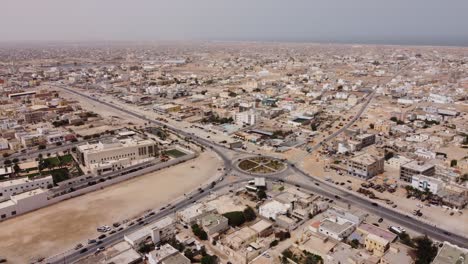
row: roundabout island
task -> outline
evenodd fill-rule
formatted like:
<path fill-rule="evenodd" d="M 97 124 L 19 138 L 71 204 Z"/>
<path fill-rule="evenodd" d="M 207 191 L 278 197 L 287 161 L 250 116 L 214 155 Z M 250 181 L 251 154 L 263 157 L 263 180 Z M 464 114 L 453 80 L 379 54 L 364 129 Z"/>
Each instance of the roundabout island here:
<path fill-rule="evenodd" d="M 256 157 L 251 157 L 240 159 L 236 165 L 237 168 L 241 171 L 248 174 L 259 175 L 270 175 L 280 173 L 287 169 L 287 164 L 281 160 L 276 158 L 261 156 L 254 156 Z"/>

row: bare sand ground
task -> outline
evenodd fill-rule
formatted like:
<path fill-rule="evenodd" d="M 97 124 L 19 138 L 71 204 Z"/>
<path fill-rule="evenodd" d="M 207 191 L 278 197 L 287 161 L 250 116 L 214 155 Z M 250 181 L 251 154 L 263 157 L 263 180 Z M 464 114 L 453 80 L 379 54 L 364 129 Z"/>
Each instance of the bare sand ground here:
<path fill-rule="evenodd" d="M 27 263 L 31 258 L 41 256 L 48 256 L 68 250 L 78 243 L 97 236 L 96 227 L 105 224 L 110 225 L 114 222 L 134 217 L 149 209 L 157 208 L 198 187 L 202 184 L 208 182 L 217 174 L 217 169 L 222 165 L 217 157 L 208 152 L 204 152 L 197 158 L 188 162 L 114 185 L 99 191 L 94 192 L 59 203 L 0 223 L 0 255 L 7 258 L 10 263 Z"/>

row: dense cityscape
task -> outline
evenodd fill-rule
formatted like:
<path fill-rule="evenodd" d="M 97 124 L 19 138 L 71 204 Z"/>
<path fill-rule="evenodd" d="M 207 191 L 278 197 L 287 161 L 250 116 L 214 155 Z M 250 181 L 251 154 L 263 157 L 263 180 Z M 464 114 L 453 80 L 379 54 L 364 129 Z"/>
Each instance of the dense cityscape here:
<path fill-rule="evenodd" d="M 468 252 L 468 121 L 468 48 L 436 47 L 240 42 L 135 42 L 66 44 L 0 45 L 0 160 L 0 260 L 9 263 L 146 263 L 154 264 L 225 263 L 400 263 L 465 263 Z"/>

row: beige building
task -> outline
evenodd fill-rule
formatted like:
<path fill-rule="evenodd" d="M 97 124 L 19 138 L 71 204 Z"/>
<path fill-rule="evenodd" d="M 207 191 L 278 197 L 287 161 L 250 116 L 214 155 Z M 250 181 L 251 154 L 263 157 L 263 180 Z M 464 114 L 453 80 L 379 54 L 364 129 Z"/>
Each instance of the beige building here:
<path fill-rule="evenodd" d="M 116 170 L 141 162 L 143 160 L 152 158 L 158 155 L 158 148 L 156 143 L 152 140 L 143 138 L 138 135 L 132 135 L 130 136 L 120 136 L 110 139 L 105 139 L 93 144 L 88 143 L 77 147 L 77 157 L 80 164 L 92 171 L 99 174 Z"/>
<path fill-rule="evenodd" d="M 223 216 L 218 214 L 211 213 L 201 218 L 200 222 L 199 220 L 201 226 L 206 233 L 210 236 L 214 234 L 223 232 L 229 228 L 228 224 L 228 220 L 227 218 Z"/>
<path fill-rule="evenodd" d="M 164 244 L 164 245 L 152 251 L 147 255 L 149 264 L 191 264 L 190 260 L 169 244 Z"/>
<path fill-rule="evenodd" d="M 400 179 L 407 182 L 412 182 L 412 177 L 418 175 L 430 176 L 434 176 L 435 174 L 435 165 L 418 161 L 414 160 L 400 166 Z"/>
<path fill-rule="evenodd" d="M 352 158 L 348 160 L 348 166 L 347 170 L 350 175 L 359 177 L 366 180 L 371 178 L 379 174 L 384 172 L 384 158 L 373 155 L 366 153 L 361 153 Z"/>
<path fill-rule="evenodd" d="M 411 253 L 414 250 L 402 244 L 398 243 L 393 243 L 390 247 L 388 251 L 384 254 L 380 260 L 380 264 L 392 264 L 396 263 L 401 264 L 411 264 L 415 263 Z"/>
<path fill-rule="evenodd" d="M 365 239 L 365 248 L 372 253 L 377 256 L 383 256 L 385 252 L 388 248 L 390 244 L 391 243 L 387 240 L 383 238 L 373 234 L 369 234 Z"/>

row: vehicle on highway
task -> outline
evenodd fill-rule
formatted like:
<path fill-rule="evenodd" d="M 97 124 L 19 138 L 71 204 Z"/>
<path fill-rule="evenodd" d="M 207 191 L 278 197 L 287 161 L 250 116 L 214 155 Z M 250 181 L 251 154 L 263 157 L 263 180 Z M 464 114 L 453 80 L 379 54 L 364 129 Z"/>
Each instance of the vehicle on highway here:
<path fill-rule="evenodd" d="M 315 182 L 316 187 L 317 186 L 319 186 L 321 185 L 317 182 Z"/>
<path fill-rule="evenodd" d="M 371 203 L 371 205 L 377 207 L 379 205 L 375 202 Z"/>
<path fill-rule="evenodd" d="M 337 199 L 341 199 L 341 197 L 337 195 L 333 196 Z"/>
<path fill-rule="evenodd" d="M 120 226 L 120 223 L 116 222 L 112 224 L 114 225 L 113 226 L 117 228 L 118 227 Z"/>
<path fill-rule="evenodd" d="M 103 234 L 99 236 L 98 239 L 103 239 L 107 237 L 105 236 L 107 235 Z"/>
<path fill-rule="evenodd" d="M 97 240 L 93 239 L 89 239 L 88 242 L 88 244 L 92 244 L 96 243 Z"/>
<path fill-rule="evenodd" d="M 122 227 L 121 227 L 117 229 L 117 232 L 119 232 L 125 229 Z"/>
<path fill-rule="evenodd" d="M 79 253 L 82 254 L 88 251 L 88 249 L 86 248 L 82 248 Z"/>
<path fill-rule="evenodd" d="M 98 253 L 104 251 L 105 248 L 104 247 L 100 247 L 96 249 L 96 253 Z"/>
<path fill-rule="evenodd" d="M 383 218 L 379 218 L 378 221 L 378 223 L 382 223 L 383 222 Z"/>
<path fill-rule="evenodd" d="M 74 249 L 77 250 L 83 247 L 84 246 L 80 243 L 81 244 L 77 244 Z"/>

